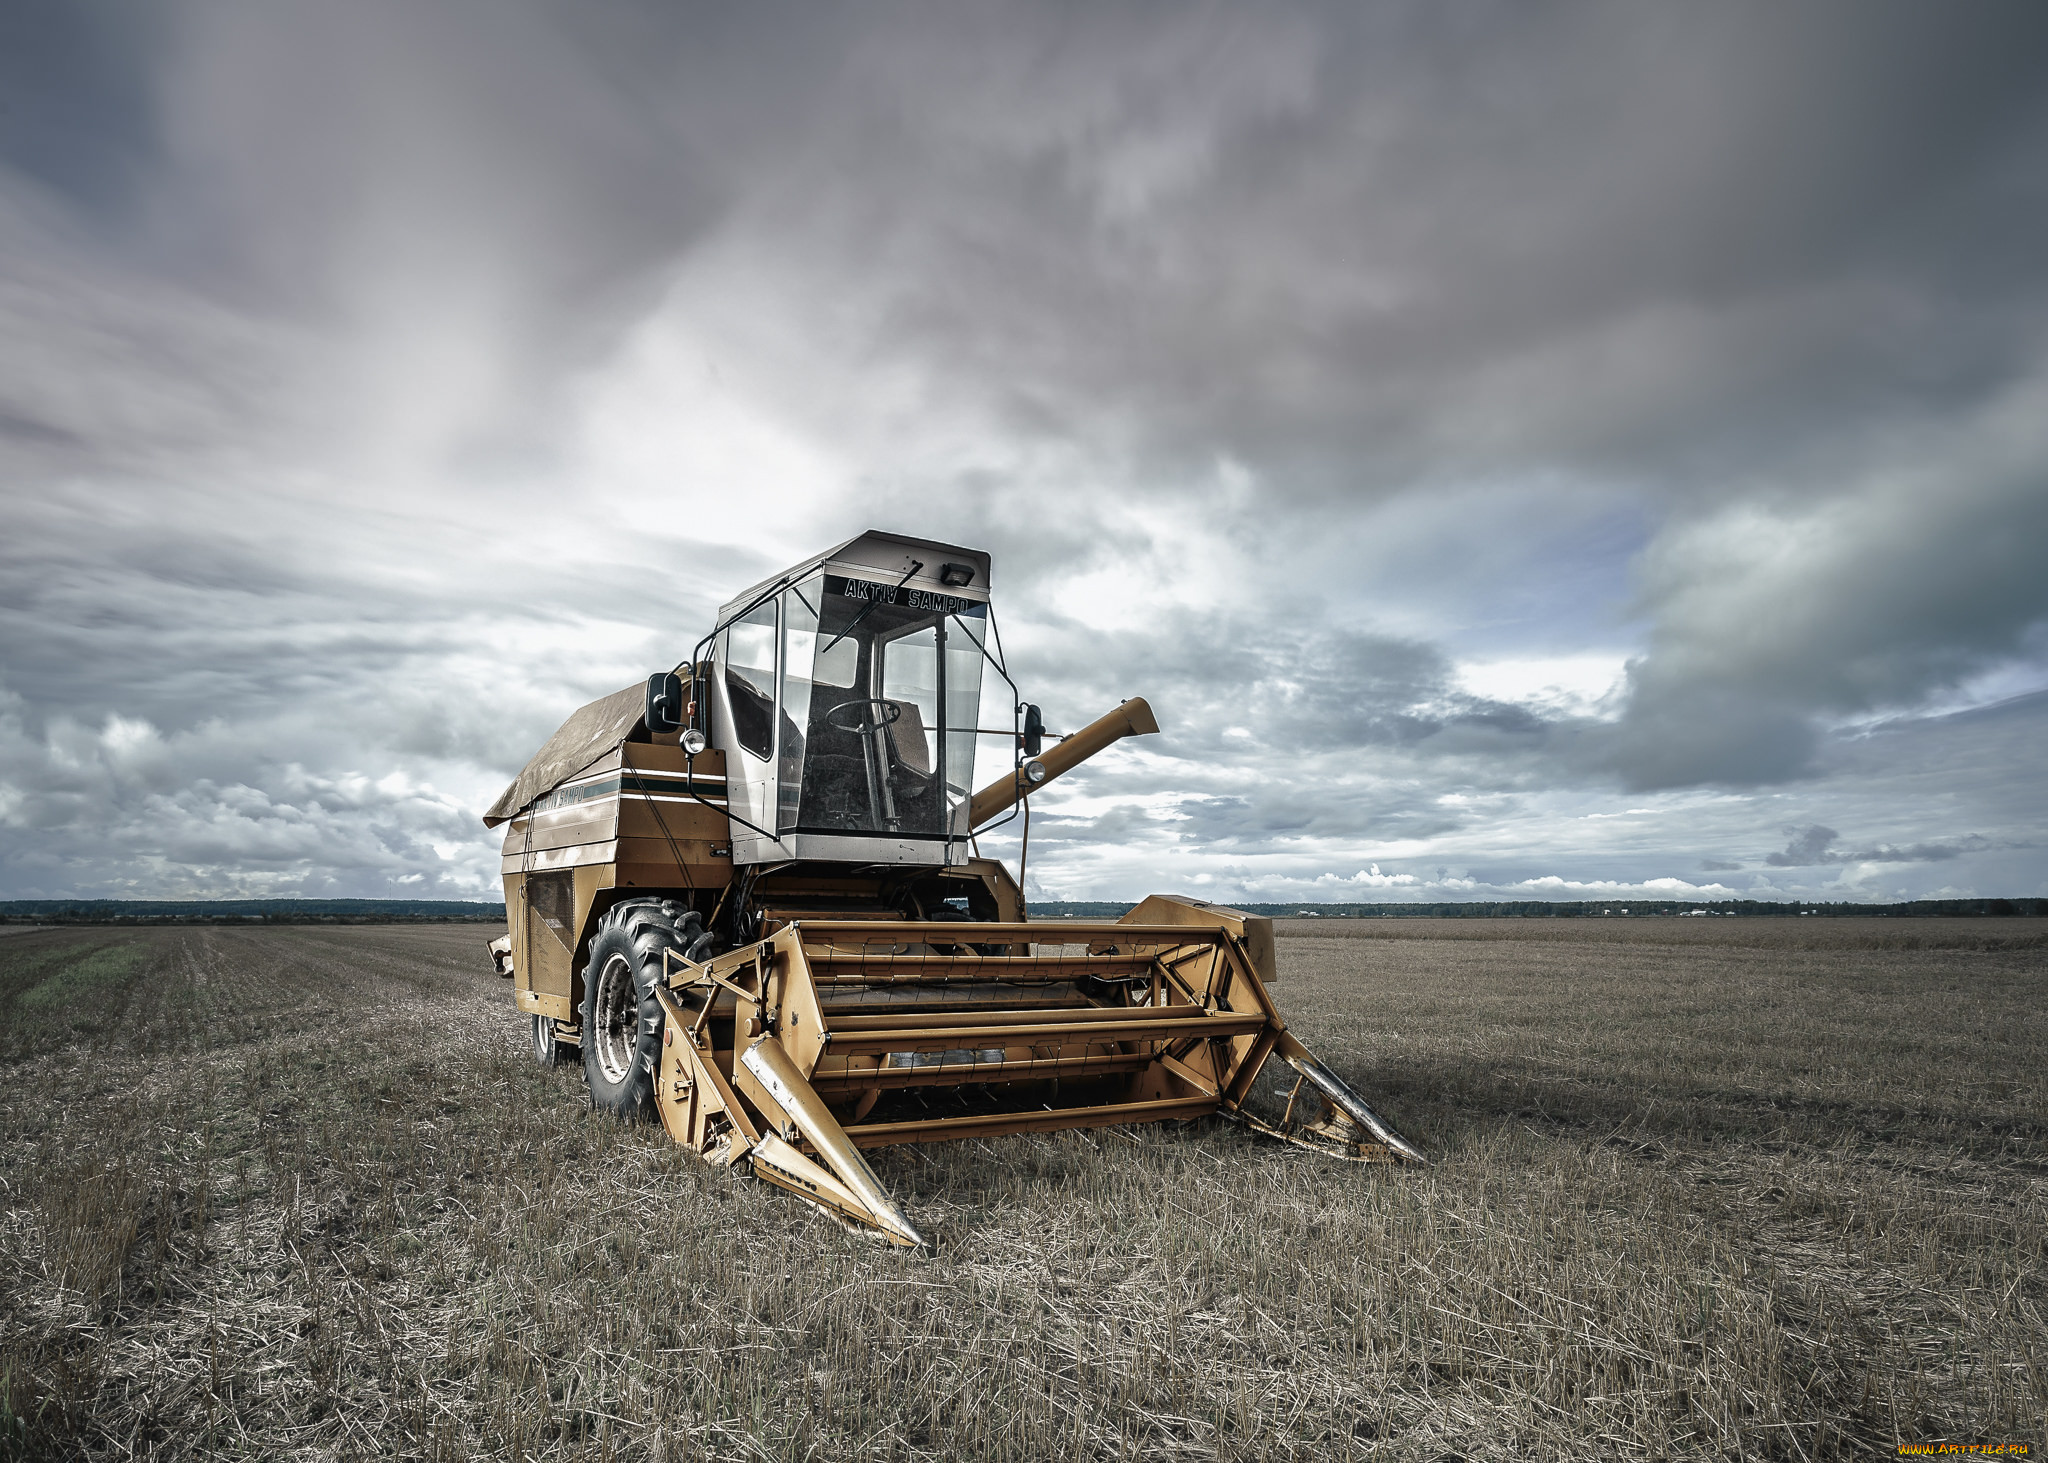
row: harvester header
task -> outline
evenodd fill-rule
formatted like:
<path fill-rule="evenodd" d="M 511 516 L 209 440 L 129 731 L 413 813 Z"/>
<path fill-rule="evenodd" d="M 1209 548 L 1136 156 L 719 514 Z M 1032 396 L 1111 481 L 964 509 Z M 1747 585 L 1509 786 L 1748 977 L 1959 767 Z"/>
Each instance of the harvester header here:
<path fill-rule="evenodd" d="M 1300 1047 L 1266 991 L 1277 974 L 1270 920 L 1194 900 L 1153 895 L 1119 922 L 1032 921 L 1009 869 L 977 854 L 972 839 L 1063 773 L 1125 737 L 1159 732 L 1151 707 L 1137 697 L 1049 745 L 1038 708 L 1023 700 L 1005 668 L 990 602 L 987 553 L 871 531 L 734 596 L 683 661 L 573 714 L 493 806 L 485 822 L 502 827 L 508 933 L 491 947 L 546 1063 L 579 1052 L 593 1105 L 627 1116 L 655 1115 L 676 1140 L 718 1165 L 740 1164 L 856 1227 L 904 1245 L 923 1242 L 861 1154 L 891 1144 L 1218 1115 L 1340 1157 L 1380 1161 L 1418 1158 L 1358 1094 Z M 977 750 L 997 753 L 996 775 L 975 791 Z"/>

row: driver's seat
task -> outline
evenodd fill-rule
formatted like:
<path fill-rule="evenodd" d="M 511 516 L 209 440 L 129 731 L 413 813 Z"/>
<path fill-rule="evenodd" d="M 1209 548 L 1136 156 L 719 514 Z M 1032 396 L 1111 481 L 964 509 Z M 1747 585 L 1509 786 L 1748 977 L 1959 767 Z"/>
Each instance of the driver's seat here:
<path fill-rule="evenodd" d="M 932 769 L 931 753 L 919 706 L 914 702 L 903 700 L 890 700 L 886 703 L 896 710 L 896 716 L 888 725 L 891 746 L 898 764 L 923 777 L 931 776 Z"/>

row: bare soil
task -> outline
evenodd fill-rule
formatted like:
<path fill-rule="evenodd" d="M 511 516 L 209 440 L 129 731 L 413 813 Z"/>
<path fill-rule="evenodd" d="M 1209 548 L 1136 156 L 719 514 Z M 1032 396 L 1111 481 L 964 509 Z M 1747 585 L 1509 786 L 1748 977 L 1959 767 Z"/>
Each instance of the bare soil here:
<path fill-rule="evenodd" d="M 1851 1458 L 1921 1442 L 2042 1442 L 2048 1403 L 2048 921 L 1667 919 L 1295 921 L 1283 926 L 1277 997 L 1298 1033 L 1434 1158 L 1419 1171 L 1343 1165 L 1212 1123 L 882 1150 L 872 1158 L 936 1251 L 911 1256 L 850 1235 L 767 1185 L 701 1166 L 657 1131 L 591 1115 L 577 1069 L 536 1066 L 476 927 L 42 928 L 0 941 L 0 1457 L 1136 1459 Z"/>

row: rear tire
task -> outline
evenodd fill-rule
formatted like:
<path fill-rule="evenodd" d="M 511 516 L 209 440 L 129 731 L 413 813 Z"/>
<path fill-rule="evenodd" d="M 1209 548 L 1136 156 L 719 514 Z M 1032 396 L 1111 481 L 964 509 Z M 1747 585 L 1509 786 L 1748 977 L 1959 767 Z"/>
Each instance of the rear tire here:
<path fill-rule="evenodd" d="M 537 1013 L 532 1016 L 532 1048 L 535 1058 L 542 1066 L 551 1067 L 558 1065 L 563 1058 L 563 1048 L 556 1038 L 556 1023 L 553 1017 Z"/>
<path fill-rule="evenodd" d="M 583 1064 L 593 1107 L 631 1118 L 651 1117 L 654 1074 L 658 1061 L 664 1016 L 654 991 L 662 976 L 662 951 L 685 952 L 671 903 L 632 899 L 607 910 L 591 940 L 584 975 L 585 992 L 581 1016 Z"/>

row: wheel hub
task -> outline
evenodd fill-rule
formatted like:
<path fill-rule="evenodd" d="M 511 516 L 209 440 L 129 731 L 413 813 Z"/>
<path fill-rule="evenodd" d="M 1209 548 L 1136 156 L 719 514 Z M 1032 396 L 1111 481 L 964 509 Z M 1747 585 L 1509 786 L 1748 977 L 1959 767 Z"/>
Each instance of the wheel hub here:
<path fill-rule="evenodd" d="M 595 1029 L 591 1034 L 599 1067 L 608 1081 L 618 1083 L 625 1081 L 632 1071 L 637 1047 L 638 1023 L 638 1002 L 630 969 L 624 956 L 614 955 L 599 972 L 592 1002 Z"/>

